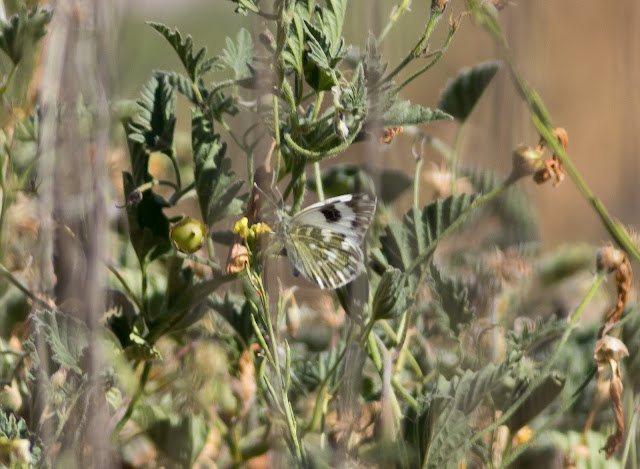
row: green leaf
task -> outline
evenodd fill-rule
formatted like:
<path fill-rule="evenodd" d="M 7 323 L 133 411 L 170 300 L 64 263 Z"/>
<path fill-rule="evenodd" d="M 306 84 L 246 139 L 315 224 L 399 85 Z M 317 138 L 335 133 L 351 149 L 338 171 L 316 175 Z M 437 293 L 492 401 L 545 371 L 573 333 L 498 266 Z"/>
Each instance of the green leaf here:
<path fill-rule="evenodd" d="M 250 33 L 242 27 L 237 34 L 235 42 L 227 37 L 226 40 L 226 47 L 223 52 L 222 60 L 233 70 L 236 78 L 244 78 L 252 76 L 250 68 L 253 62 L 253 42 Z"/>
<path fill-rule="evenodd" d="M 26 422 L 22 417 L 17 417 L 13 414 L 7 414 L 4 410 L 0 410 L 0 436 L 6 438 L 10 441 L 22 440 L 25 439 L 29 441 L 30 445 L 29 451 L 30 457 L 29 465 L 20 465 L 19 463 L 10 467 L 39 467 L 42 458 L 43 444 L 39 437 L 34 433 L 29 430 Z"/>
<path fill-rule="evenodd" d="M 289 34 L 287 37 L 286 46 L 282 55 L 284 63 L 287 64 L 295 70 L 300 78 L 303 76 L 303 59 L 305 51 L 305 34 L 304 21 L 309 19 L 309 14 L 302 2 L 296 4 Z"/>
<path fill-rule="evenodd" d="M 89 330 L 83 322 L 68 315 L 60 312 L 55 312 L 47 310 L 41 310 L 36 312 L 34 317 L 37 329 L 43 336 L 50 348 L 52 357 L 55 362 L 61 366 L 82 375 L 81 361 L 85 350 L 88 345 Z"/>
<path fill-rule="evenodd" d="M 521 428 L 532 420 L 553 402 L 562 392 L 566 381 L 565 377 L 555 373 L 551 373 L 546 376 L 542 382 L 538 385 L 509 419 L 505 423 L 509 428 L 513 435 Z M 530 384 L 528 379 L 523 384 L 522 391 L 523 393 Z M 512 402 L 515 402 L 521 393 L 514 393 Z M 505 405 L 504 410 L 508 409 L 510 405 Z"/>
<path fill-rule="evenodd" d="M 5 23 L 0 23 L 0 50 L 6 53 L 13 63 L 15 65 L 19 63 L 25 52 L 30 50 L 36 42 L 46 34 L 46 26 L 49 22 L 52 16 L 52 12 L 42 9 L 38 4 L 33 10 L 29 12 L 26 7 L 22 7 L 19 13 L 15 14 Z"/>
<path fill-rule="evenodd" d="M 254 333 L 251 321 L 252 308 L 248 301 L 244 296 L 226 293 L 224 298 L 213 294 L 208 305 L 228 322 L 242 339 L 249 344 Z"/>
<path fill-rule="evenodd" d="M 469 288 L 464 282 L 459 279 L 448 277 L 444 277 L 437 266 L 432 262 L 430 265 L 430 279 L 429 283 L 433 298 L 432 305 L 445 331 L 452 331 L 454 338 L 458 336 L 464 326 L 469 324 L 473 319 L 475 315 L 474 309 L 470 303 L 468 298 Z"/>
<path fill-rule="evenodd" d="M 143 192 L 142 200 L 138 203 L 126 205 L 130 239 L 141 265 L 145 265 L 172 249 L 169 237 L 169 222 L 162 209 L 168 204 L 151 190 Z M 123 172 L 124 194 L 131 194 L 137 187 L 131 174 Z"/>
<path fill-rule="evenodd" d="M 342 104 L 344 108 L 344 111 L 362 120 L 367 116 L 367 90 L 363 67 L 360 63 L 356 69 L 349 87 L 344 88 L 342 91 Z"/>
<path fill-rule="evenodd" d="M 422 253 L 426 251 L 433 252 L 438 237 L 461 216 L 474 200 L 475 196 L 467 194 L 462 194 L 435 201 L 428 205 L 421 211 L 413 207 L 404 215 L 402 223 L 389 223 L 380 239 L 381 243 L 381 254 L 388 264 L 405 272 Z M 409 280 L 412 291 L 417 287 L 417 282 L 426 268 L 430 256 L 427 256 L 422 265 L 411 273 Z"/>
<path fill-rule="evenodd" d="M 191 35 L 187 35 L 184 39 L 176 27 L 172 32 L 170 28 L 163 24 L 154 22 L 146 22 L 168 41 L 177 53 L 187 72 L 192 83 L 196 83 L 199 77 L 204 73 L 212 69 L 216 58 L 205 59 L 206 53 L 206 47 L 201 48 L 194 56 L 193 47 L 193 41 Z"/>
<path fill-rule="evenodd" d="M 407 278 L 405 274 L 398 269 L 390 266 L 384 273 L 379 283 L 374 296 L 372 310 L 372 320 L 389 319 L 405 314 L 407 310 L 414 300 L 407 286 Z"/>
<path fill-rule="evenodd" d="M 446 113 L 437 109 L 434 110 L 417 105 L 413 105 L 408 101 L 401 101 L 393 104 L 383 115 L 381 125 L 384 127 L 408 126 L 422 124 L 440 120 L 449 120 L 453 117 Z"/>
<path fill-rule="evenodd" d="M 341 38 L 336 48 L 334 47 L 322 29 L 313 25 L 308 21 L 304 21 L 305 29 L 306 43 L 308 50 L 304 57 L 304 70 L 305 80 L 316 92 L 329 90 L 334 86 L 339 84 L 339 79 L 340 75 L 337 66 L 347 53 L 344 47 L 344 40 Z"/>
<path fill-rule="evenodd" d="M 226 144 L 220 142 L 219 134 L 214 134 L 212 122 L 203 113 L 200 109 L 193 109 L 192 114 L 192 137 L 195 179 L 196 188 L 203 218 L 206 224 L 211 225 L 228 216 L 237 216 L 243 213 L 242 208 L 245 197 L 238 197 L 237 195 L 243 184 L 242 180 L 237 179 L 231 168 L 231 158 L 225 158 Z"/>
<path fill-rule="evenodd" d="M 463 69 L 456 77 L 449 81 L 442 92 L 438 105 L 438 108 L 462 122 L 466 121 L 485 90 L 499 69 L 500 62 L 486 62 L 467 69 Z"/>
<path fill-rule="evenodd" d="M 132 131 L 129 135 L 129 139 L 143 144 L 149 152 L 159 151 L 171 156 L 173 152 L 173 139 L 176 120 L 175 113 L 176 98 L 173 87 L 166 76 L 158 75 L 151 78 L 143 87 L 141 98 L 138 102 L 139 110 L 136 121 L 131 123 L 130 127 Z"/>
<path fill-rule="evenodd" d="M 343 27 L 347 4 L 347 0 L 326 0 L 326 8 L 321 10 L 322 22 L 322 30 L 331 46 L 330 53 L 335 56 L 341 46 L 340 44 L 342 39 L 341 35 Z"/>
<path fill-rule="evenodd" d="M 138 314 L 128 297 L 122 292 L 118 290 L 107 290 L 107 308 L 110 310 L 116 310 L 107 318 L 107 324 L 119 341 L 123 348 L 129 344 L 130 340 L 130 334 L 132 333 L 135 322 L 138 317 Z"/>
<path fill-rule="evenodd" d="M 209 431 L 208 425 L 202 416 L 196 415 L 190 415 L 177 418 L 170 418 L 156 421 L 146 429 L 146 433 L 154 443 L 156 448 L 167 458 L 173 462 L 179 467 L 192 467 L 204 447 Z"/>
<path fill-rule="evenodd" d="M 238 13 L 245 15 L 250 11 L 256 13 L 260 11 L 258 6 L 256 5 L 255 0 L 230 0 L 238 5 L 235 10 L 237 14 Z"/>
<path fill-rule="evenodd" d="M 382 62 L 382 56 L 379 51 L 378 48 L 377 40 L 374 34 L 370 32 L 368 39 L 363 62 L 364 70 L 367 86 L 370 88 L 377 85 L 383 78 L 389 64 Z M 391 81 L 387 85 L 380 88 L 380 92 L 383 93 L 388 88 L 393 85 Z"/>

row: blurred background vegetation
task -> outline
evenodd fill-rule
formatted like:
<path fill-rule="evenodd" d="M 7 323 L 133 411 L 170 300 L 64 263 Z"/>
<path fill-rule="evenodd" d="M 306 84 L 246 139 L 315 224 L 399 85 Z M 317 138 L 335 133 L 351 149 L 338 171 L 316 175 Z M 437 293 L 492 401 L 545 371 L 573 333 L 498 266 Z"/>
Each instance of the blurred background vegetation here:
<path fill-rule="evenodd" d="M 623 0 L 604 8 L 602 2 L 578 0 L 512 0 L 499 16 L 524 77 L 542 97 L 556 124 L 565 127 L 569 134 L 569 154 L 587 182 L 613 215 L 628 226 L 640 226 L 640 173 L 638 119 L 640 103 L 640 4 L 634 0 Z M 225 0 L 194 0 L 177 2 L 166 0 L 123 1 L 119 7 L 118 61 L 114 76 L 115 95 L 134 100 L 153 69 L 180 70 L 180 64 L 163 39 L 143 22 L 150 20 L 160 22 L 192 34 L 197 45 L 206 45 L 211 53 L 220 53 L 227 36 L 233 37 L 240 27 L 249 27 L 246 18 L 234 12 L 234 4 Z M 521 142 L 533 143 L 538 140 L 524 104 L 516 95 L 507 72 L 502 69 L 472 115 L 461 149 L 463 162 L 494 168 L 505 175 L 510 171 L 512 149 Z M 542 248 L 546 250 L 558 244 L 579 241 L 598 243 L 607 236 L 603 225 L 572 184 L 538 187 L 528 180 L 523 186 L 533 195 L 532 200 L 539 210 Z M 465 18 L 446 54 L 429 73 L 407 86 L 403 91 L 405 98 L 428 107 L 436 107 L 438 96 L 448 79 L 456 75 L 460 68 L 499 57 L 499 52 L 486 34 Z M 346 41 L 364 47 L 368 31 L 379 32 L 398 0 L 354 0 L 349 3 L 344 32 Z M 427 19 L 431 1 L 413 0 L 410 13 L 402 15 L 382 47 L 383 55 L 396 58 L 393 67 L 415 43 Z M 411 151 L 412 137 L 400 137 L 388 148 L 357 144 L 350 149 L 352 161 L 369 161 L 411 172 L 414 164 Z M 455 122 L 431 123 L 426 130 L 449 142 L 453 141 Z M 449 13 L 455 17 L 463 7 L 463 2 L 450 2 L 442 21 L 446 21 Z M 444 26 L 434 32 L 433 45 L 441 44 L 447 32 Z M 410 203 L 411 193 L 406 193 L 400 200 L 398 208 L 401 214 Z M 179 107 L 178 123 L 185 125 L 187 106 Z M 424 159 L 439 163 L 439 156 L 428 148 Z M 254 20 L 253 29 L 261 32 L 265 26 Z M 422 192 L 425 200 L 431 195 L 426 191 Z"/>

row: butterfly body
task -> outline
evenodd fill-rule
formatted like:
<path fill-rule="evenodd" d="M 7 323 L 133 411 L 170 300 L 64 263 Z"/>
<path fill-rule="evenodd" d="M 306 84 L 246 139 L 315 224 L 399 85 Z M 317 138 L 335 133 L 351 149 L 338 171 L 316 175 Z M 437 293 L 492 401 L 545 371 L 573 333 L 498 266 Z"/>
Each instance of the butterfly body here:
<path fill-rule="evenodd" d="M 280 234 L 295 275 L 300 274 L 323 289 L 336 289 L 350 282 L 358 276 L 364 267 L 364 256 L 361 247 L 375 211 L 376 199 L 366 194 L 349 194 L 336 197 L 310 205 L 293 216 L 282 214 Z"/>

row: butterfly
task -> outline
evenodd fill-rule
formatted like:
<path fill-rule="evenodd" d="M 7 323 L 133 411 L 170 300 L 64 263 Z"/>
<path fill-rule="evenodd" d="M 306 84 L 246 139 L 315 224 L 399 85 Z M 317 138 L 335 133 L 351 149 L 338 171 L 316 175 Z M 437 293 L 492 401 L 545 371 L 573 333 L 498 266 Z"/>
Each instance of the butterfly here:
<path fill-rule="evenodd" d="M 364 256 L 361 246 L 373 218 L 376 206 L 376 198 L 362 193 L 357 193 L 335 197 L 310 205 L 292 216 L 279 211 L 280 227 L 276 231 L 287 252 L 294 275 L 301 275 L 323 289 L 336 289 L 354 280 L 364 268 Z"/>

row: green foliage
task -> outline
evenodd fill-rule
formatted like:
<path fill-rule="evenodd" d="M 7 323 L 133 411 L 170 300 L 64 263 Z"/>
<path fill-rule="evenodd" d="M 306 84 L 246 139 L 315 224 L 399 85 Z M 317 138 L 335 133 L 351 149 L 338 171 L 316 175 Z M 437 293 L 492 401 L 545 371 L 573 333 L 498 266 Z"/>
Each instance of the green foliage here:
<path fill-rule="evenodd" d="M 194 55 L 192 35 L 187 35 L 184 39 L 177 28 L 172 31 L 166 26 L 162 24 L 153 22 L 146 22 L 168 41 L 175 51 L 183 64 L 191 81 L 195 83 L 202 75 L 211 70 L 216 66 L 217 57 L 206 58 L 206 47 L 199 49 Z"/>
<path fill-rule="evenodd" d="M 33 433 L 29 429 L 24 419 L 0 410 L 0 463 L 5 464 L 11 464 L 11 467 L 38 467 L 42 460 L 42 441 Z M 16 452 L 16 445 L 20 445 L 19 440 L 26 440 L 29 446 L 27 449 L 28 462 L 18 456 L 26 456 L 20 451 Z"/>
<path fill-rule="evenodd" d="M 46 26 L 50 22 L 52 15 L 50 11 L 43 9 L 38 5 L 33 10 L 29 11 L 24 6 L 19 12 L 8 19 L 8 22 L 0 24 L 0 48 L 11 60 L 15 67 L 21 60 L 25 52 L 30 52 L 34 44 L 46 34 Z"/>
<path fill-rule="evenodd" d="M 417 105 L 413 105 L 408 101 L 400 101 L 391 106 L 384 114 L 382 118 L 382 126 L 387 127 L 408 126 L 422 124 L 440 120 L 448 120 L 452 118 L 449 114 L 438 109 L 434 110 Z"/>
<path fill-rule="evenodd" d="M 221 144 L 219 135 L 214 134 L 212 122 L 197 108 L 192 114 L 192 131 L 194 171 L 197 192 L 203 218 L 206 224 L 211 225 L 228 216 L 236 216 L 242 213 L 243 198 L 237 196 L 243 184 L 242 180 L 237 179 L 231 168 L 231 160 L 225 156 L 226 144 Z"/>
<path fill-rule="evenodd" d="M 171 86 L 167 77 L 162 75 L 152 77 L 143 88 L 137 116 L 137 121 L 129 124 L 132 131 L 129 135 L 130 140 L 142 144 L 148 152 L 160 151 L 170 156 L 173 152 L 173 139 L 176 120 L 175 113 L 176 98 L 173 87 Z"/>
<path fill-rule="evenodd" d="M 84 352 L 88 345 L 89 332 L 84 322 L 58 311 L 40 310 L 34 315 L 34 319 L 39 332 L 44 338 L 50 348 L 52 358 L 59 365 L 80 375 L 83 373 L 82 366 L 82 360 Z"/>
<path fill-rule="evenodd" d="M 242 27 L 237 34 L 235 42 L 228 38 L 226 40 L 226 47 L 223 51 L 222 61 L 226 63 L 234 72 L 236 78 L 244 78 L 251 74 L 251 69 L 253 57 L 253 42 L 250 33 Z"/>
<path fill-rule="evenodd" d="M 387 319 L 402 315 L 406 313 L 409 306 L 413 303 L 413 299 L 407 286 L 407 279 L 404 273 L 393 267 L 389 267 L 384 273 L 381 278 L 375 293 L 372 306 L 372 320 Z"/>
<path fill-rule="evenodd" d="M 505 423 L 512 433 L 516 433 L 521 428 L 542 412 L 545 408 L 559 396 L 563 390 L 566 381 L 565 377 L 555 373 L 546 376 L 542 382 L 535 388 L 518 409 Z M 524 391 L 530 383 L 525 380 L 521 383 L 520 391 Z M 520 396 L 517 390 L 514 394 L 514 401 Z"/>
<path fill-rule="evenodd" d="M 419 279 L 426 268 L 429 258 L 437 244 L 439 236 L 457 221 L 470 206 L 474 199 L 472 195 L 465 194 L 457 196 L 451 196 L 444 200 L 435 201 L 420 210 L 413 207 L 404 215 L 402 223 L 391 223 L 385 227 L 384 233 L 380 239 L 381 245 L 379 259 L 382 257 L 387 264 L 397 268 L 409 275 L 409 281 L 412 291 L 416 289 Z M 412 271 L 408 270 L 419 257 L 424 261 Z"/>
<path fill-rule="evenodd" d="M 464 283 L 461 279 L 457 278 L 443 276 L 439 268 L 433 262 L 430 264 L 429 277 L 429 283 L 433 297 L 432 305 L 436 313 L 439 322 L 444 331 L 452 331 L 456 337 L 465 326 L 469 324 L 473 319 L 475 315 L 474 309 L 469 300 L 469 286 Z"/>
<path fill-rule="evenodd" d="M 457 77 L 449 81 L 442 93 L 438 104 L 438 108 L 462 122 L 466 121 L 483 93 L 494 77 L 499 68 L 499 62 L 487 62 L 475 66 L 469 69 L 465 69 L 460 72 Z"/>

